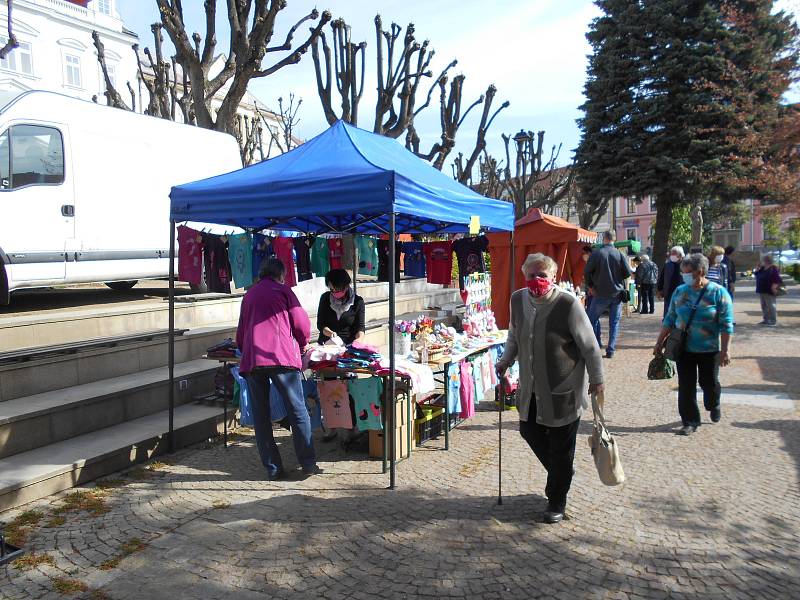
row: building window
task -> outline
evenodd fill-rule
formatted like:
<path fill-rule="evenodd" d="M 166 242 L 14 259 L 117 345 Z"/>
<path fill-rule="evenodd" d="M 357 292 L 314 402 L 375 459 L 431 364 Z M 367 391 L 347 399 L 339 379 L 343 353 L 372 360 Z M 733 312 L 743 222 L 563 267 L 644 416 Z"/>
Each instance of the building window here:
<path fill-rule="evenodd" d="M 637 198 L 636 196 L 632 196 L 627 198 L 627 213 L 630 214 L 635 214 L 636 212 L 637 202 Z"/>
<path fill-rule="evenodd" d="M 72 87 L 82 87 L 81 74 L 81 64 L 80 57 L 72 55 L 65 55 L 65 84 Z"/>
<path fill-rule="evenodd" d="M 627 228 L 626 231 L 626 239 L 629 240 L 636 240 L 637 238 L 638 232 L 637 228 Z"/>
<path fill-rule="evenodd" d="M 31 44 L 26 42 L 19 42 L 19 46 L 10 51 L 0 62 L 0 68 L 28 75 L 33 75 L 33 66 Z M 4 45 L 8 40 L 4 38 L 0 38 L 0 45 Z"/>
<path fill-rule="evenodd" d="M 111 15 L 112 0 L 98 0 L 97 4 L 97 8 L 99 12 L 105 15 Z"/>
<path fill-rule="evenodd" d="M 15 125 L 0 135 L 0 189 L 7 190 L 33 185 L 61 184 L 64 180 L 64 168 L 65 170 L 63 143 L 60 131 L 54 128 L 31 125 Z"/>
<path fill-rule="evenodd" d="M 656 196 L 652 195 L 649 197 L 650 211 L 651 212 L 657 212 Z"/>

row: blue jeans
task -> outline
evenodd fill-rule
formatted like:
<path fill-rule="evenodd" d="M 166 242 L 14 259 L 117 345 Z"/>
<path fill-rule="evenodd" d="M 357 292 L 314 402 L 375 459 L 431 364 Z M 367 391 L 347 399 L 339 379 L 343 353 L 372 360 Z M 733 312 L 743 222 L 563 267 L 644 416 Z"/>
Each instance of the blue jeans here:
<path fill-rule="evenodd" d="M 291 427 L 294 446 L 298 461 L 304 469 L 311 469 L 317 464 L 313 444 L 311 422 L 303 395 L 301 371 L 280 367 L 272 368 L 259 368 L 245 375 L 248 383 L 257 445 L 262 463 L 271 478 L 283 473 L 282 459 L 273 435 L 272 423 L 269 398 L 271 385 L 275 385 L 285 406 Z"/>
<path fill-rule="evenodd" d="M 590 316 L 590 320 L 592 327 L 593 331 L 599 344 L 602 348 L 601 332 L 599 320 L 592 322 Z M 591 306 L 592 301 L 594 297 L 587 294 L 585 297 L 585 307 L 588 317 Z"/>
<path fill-rule="evenodd" d="M 615 351 L 621 313 L 621 303 L 620 299 L 605 298 L 593 297 L 588 310 L 588 316 L 599 344 L 601 335 L 600 316 L 607 308 L 609 311 L 609 325 L 608 342 L 606 347 L 607 353 L 613 354 Z"/>

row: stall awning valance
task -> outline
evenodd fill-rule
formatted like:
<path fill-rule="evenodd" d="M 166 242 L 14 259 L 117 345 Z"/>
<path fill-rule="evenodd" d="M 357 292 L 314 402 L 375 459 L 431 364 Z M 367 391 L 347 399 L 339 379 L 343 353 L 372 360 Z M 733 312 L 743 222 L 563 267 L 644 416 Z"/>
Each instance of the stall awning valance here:
<path fill-rule="evenodd" d="M 326 131 L 290 152 L 261 163 L 230 173 L 174 187 L 171 193 L 171 219 L 220 224 L 252 229 L 272 228 L 321 233 L 389 233 L 389 214 L 396 214 L 396 233 L 438 233 L 467 231 L 472 216 L 479 217 L 481 227 L 491 231 L 510 231 L 514 228 L 513 207 L 510 203 L 484 197 L 442 173 L 414 155 L 394 140 L 368 132 L 339 121 Z"/>

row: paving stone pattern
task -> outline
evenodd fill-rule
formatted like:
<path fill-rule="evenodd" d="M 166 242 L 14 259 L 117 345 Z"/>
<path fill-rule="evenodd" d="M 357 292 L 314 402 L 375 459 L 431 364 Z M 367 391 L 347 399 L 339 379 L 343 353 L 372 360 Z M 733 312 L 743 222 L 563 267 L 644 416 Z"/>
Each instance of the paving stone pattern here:
<path fill-rule="evenodd" d="M 677 436 L 676 381 L 648 382 L 644 374 L 658 326 L 657 315 L 625 318 L 618 354 L 608 365 L 607 417 L 620 445 L 628 480 L 621 488 L 604 488 L 595 474 L 586 440 L 590 429 L 588 417 L 580 427 L 574 484 L 569 501 L 570 520 L 554 527 L 539 523 L 545 504 L 543 471 L 521 439 L 512 412 L 504 415 L 504 503 L 497 506 L 497 412 L 481 412 L 454 433 L 449 453 L 435 442 L 398 467 L 398 490 L 388 491 L 379 464 L 319 443 L 323 475 L 304 480 L 266 482 L 248 431 L 227 451 L 217 444 L 183 450 L 150 470 L 136 471 L 108 493 L 104 515 L 66 511 L 64 525 L 31 527 L 28 549 L 52 555 L 55 563 L 24 571 L 9 566 L 0 570 L 0 598 L 63 598 L 54 588 L 54 577 L 78 580 L 90 590 L 72 597 L 125 599 L 400 598 L 647 598 L 748 599 L 800 598 L 800 488 L 800 416 L 796 406 L 768 407 L 724 405 L 721 424 L 705 423 L 691 438 Z M 752 290 L 743 285 L 736 299 L 738 329 L 734 344 L 734 365 L 722 372 L 723 385 L 730 389 L 774 393 L 800 400 L 799 358 L 800 288 L 779 300 L 781 326 L 765 330 L 754 324 L 761 319 Z M 57 496 L 28 507 L 45 512 L 44 523 L 61 502 Z M 120 548 L 136 538 L 145 548 L 123 556 Z M 292 456 L 290 438 L 281 437 L 285 457 Z M 100 569 L 105 560 L 121 557 L 117 567 Z M 0 516 L 10 522 L 20 511 Z"/>

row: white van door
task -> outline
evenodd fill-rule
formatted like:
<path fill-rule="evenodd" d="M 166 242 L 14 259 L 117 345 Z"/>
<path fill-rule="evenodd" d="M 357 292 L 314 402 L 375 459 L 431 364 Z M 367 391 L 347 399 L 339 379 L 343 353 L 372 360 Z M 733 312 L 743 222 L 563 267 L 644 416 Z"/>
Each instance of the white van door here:
<path fill-rule="evenodd" d="M 75 206 L 73 188 L 65 166 L 65 136 L 63 130 L 52 126 L 22 123 L 13 125 L 0 134 L 0 201 L 2 205 L 2 217 L 0 221 L 0 245 L 9 260 L 12 281 L 24 281 L 59 282 L 65 279 L 67 241 L 75 236 Z"/>

